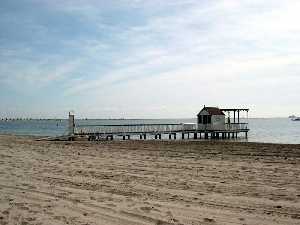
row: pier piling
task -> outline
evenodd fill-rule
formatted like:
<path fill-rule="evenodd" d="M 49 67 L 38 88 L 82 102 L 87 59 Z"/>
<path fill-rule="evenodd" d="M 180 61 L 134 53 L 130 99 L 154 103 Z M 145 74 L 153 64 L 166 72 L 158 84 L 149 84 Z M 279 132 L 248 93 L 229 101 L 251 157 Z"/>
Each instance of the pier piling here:
<path fill-rule="evenodd" d="M 208 139 L 208 132 L 205 132 L 204 138 L 207 139 Z"/>

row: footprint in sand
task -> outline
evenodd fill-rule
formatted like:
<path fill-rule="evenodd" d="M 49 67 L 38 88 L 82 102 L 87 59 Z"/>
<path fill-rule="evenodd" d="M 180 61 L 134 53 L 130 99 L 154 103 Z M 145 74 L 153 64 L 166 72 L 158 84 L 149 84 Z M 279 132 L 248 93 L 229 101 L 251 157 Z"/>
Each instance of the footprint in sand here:
<path fill-rule="evenodd" d="M 215 220 L 211 218 L 204 218 L 203 220 L 204 222 L 213 223 L 215 222 Z"/>
<path fill-rule="evenodd" d="M 148 213 L 149 212 L 155 207 L 143 206 L 139 208 L 141 209 L 141 210 Z"/>

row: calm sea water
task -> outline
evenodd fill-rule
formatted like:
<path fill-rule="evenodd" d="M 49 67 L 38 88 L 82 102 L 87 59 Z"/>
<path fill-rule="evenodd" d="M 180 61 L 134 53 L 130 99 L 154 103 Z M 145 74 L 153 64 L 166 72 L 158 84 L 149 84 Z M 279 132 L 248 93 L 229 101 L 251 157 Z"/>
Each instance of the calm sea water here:
<path fill-rule="evenodd" d="M 287 118 L 274 118 L 270 119 L 248 119 L 250 131 L 248 136 L 248 140 L 240 139 L 240 141 L 262 142 L 275 143 L 300 144 L 300 121 L 292 121 Z M 0 121 L 0 133 L 5 134 L 29 135 L 42 136 L 56 136 L 66 134 L 68 122 L 67 120 L 17 120 L 13 121 Z M 147 123 L 179 123 L 183 122 L 185 123 L 192 122 L 196 123 L 196 119 L 156 119 L 154 120 L 76 120 L 76 124 L 124 124 Z"/>

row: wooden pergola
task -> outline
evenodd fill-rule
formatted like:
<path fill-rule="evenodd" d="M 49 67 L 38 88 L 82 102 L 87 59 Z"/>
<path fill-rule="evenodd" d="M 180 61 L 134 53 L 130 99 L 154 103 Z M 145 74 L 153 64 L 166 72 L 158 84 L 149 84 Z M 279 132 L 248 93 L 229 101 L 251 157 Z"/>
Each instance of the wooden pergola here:
<path fill-rule="evenodd" d="M 247 108 L 227 108 L 223 109 L 220 109 L 221 111 L 226 112 L 233 112 L 234 116 L 234 121 L 232 122 L 236 123 L 236 112 L 237 114 L 237 123 L 240 123 L 240 112 L 247 112 L 247 117 L 248 119 L 248 115 L 249 109 Z"/>

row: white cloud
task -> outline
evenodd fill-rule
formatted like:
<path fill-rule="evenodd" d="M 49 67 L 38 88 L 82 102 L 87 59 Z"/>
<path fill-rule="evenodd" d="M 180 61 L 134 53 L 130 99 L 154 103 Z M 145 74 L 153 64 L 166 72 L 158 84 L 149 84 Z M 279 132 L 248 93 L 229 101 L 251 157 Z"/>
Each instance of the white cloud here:
<path fill-rule="evenodd" d="M 300 2 L 292 0 L 287 1 L 231 0 L 207 1 L 119 1 L 109 4 L 102 1 L 80 1 L 74 4 L 68 1 L 63 4 L 48 2 L 54 9 L 80 16 L 82 20 L 93 24 L 99 36 L 65 41 L 65 46 L 78 49 L 79 54 L 74 59 L 68 58 L 67 62 L 55 63 L 45 70 L 42 63 L 28 67 L 26 79 L 40 82 L 44 84 L 59 80 L 64 84 L 66 98 L 86 97 L 86 106 L 92 114 L 98 110 L 110 115 L 118 116 L 121 111 L 133 116 L 151 114 L 164 117 L 169 115 L 179 117 L 191 115 L 186 111 L 197 111 L 199 106 L 205 103 L 223 106 L 259 105 L 256 114 L 261 116 L 270 105 L 283 104 L 287 92 L 290 99 L 297 99 L 296 91 L 300 81 L 299 75 L 300 49 L 297 44 L 300 37 L 299 20 Z M 101 14 L 107 7 L 114 13 L 114 9 L 123 8 L 132 17 L 130 21 L 118 21 L 117 14 L 112 14 L 115 23 L 107 23 Z M 105 96 L 97 99 L 100 106 L 92 109 L 93 102 L 91 96 Z M 104 40 L 100 36 L 108 32 L 110 37 Z M 79 68 L 83 75 L 74 77 L 72 73 L 78 73 Z M 134 9 L 138 10 L 144 16 L 136 15 Z M 18 80 L 26 77 L 16 76 Z M 68 76 L 68 82 L 63 81 Z M 290 105 L 289 109 L 296 106 Z"/>

